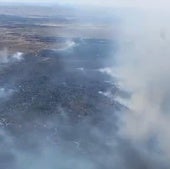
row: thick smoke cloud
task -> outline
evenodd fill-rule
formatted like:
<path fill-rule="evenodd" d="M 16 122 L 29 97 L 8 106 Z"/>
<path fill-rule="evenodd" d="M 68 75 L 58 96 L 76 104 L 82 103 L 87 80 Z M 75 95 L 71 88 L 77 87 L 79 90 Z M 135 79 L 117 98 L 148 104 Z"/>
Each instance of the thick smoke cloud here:
<path fill-rule="evenodd" d="M 129 93 L 129 98 L 125 99 L 121 97 L 117 98 L 121 103 L 127 106 L 129 110 L 120 115 L 119 128 L 119 132 L 120 136 L 129 140 L 138 147 L 150 157 L 167 165 L 169 165 L 170 152 L 170 148 L 169 144 L 170 140 L 169 128 L 170 114 L 169 115 L 170 109 L 169 105 L 170 93 L 169 81 L 170 75 L 170 50 L 169 46 L 170 38 L 170 34 L 169 30 L 170 26 L 169 19 L 170 13 L 165 10 L 163 14 L 160 9 L 145 10 L 141 10 L 134 16 L 128 16 L 124 18 L 124 22 L 122 25 L 122 29 L 119 38 L 119 47 L 120 47 L 117 58 L 117 70 L 112 74 L 116 74 L 119 80 L 119 87 Z"/>

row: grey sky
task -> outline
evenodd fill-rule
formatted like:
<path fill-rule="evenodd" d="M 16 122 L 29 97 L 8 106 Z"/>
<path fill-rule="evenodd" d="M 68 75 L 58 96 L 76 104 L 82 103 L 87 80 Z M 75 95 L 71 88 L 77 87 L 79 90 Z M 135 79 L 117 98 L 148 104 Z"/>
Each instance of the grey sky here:
<path fill-rule="evenodd" d="M 121 7 L 133 6 L 134 7 L 151 8 L 169 8 L 170 6 L 170 1 L 168 0 L 23 0 L 0 0 L 0 2 L 21 2 L 38 3 L 54 3 L 67 4 L 84 5 L 102 6 L 106 6 Z"/>

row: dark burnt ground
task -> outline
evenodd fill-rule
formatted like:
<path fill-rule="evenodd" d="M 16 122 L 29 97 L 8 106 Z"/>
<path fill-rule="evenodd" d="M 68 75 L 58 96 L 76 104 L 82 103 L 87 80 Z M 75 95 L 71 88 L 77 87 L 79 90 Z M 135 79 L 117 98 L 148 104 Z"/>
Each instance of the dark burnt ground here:
<path fill-rule="evenodd" d="M 77 155 L 81 155 L 83 159 L 91 156 L 94 160 L 98 160 L 94 155 L 101 152 L 101 156 L 111 153 L 105 141 L 111 139 L 116 128 L 116 117 L 114 112 L 120 110 L 120 105 L 108 97 L 104 96 L 99 92 L 105 92 L 109 90 L 113 96 L 117 94 L 117 88 L 111 83 L 112 79 L 106 74 L 99 71 L 100 68 L 108 67 L 110 62 L 105 62 L 109 59 L 109 55 L 113 49 L 112 42 L 108 41 L 87 39 L 87 40 L 74 39 L 77 45 L 74 47 L 59 51 L 51 50 L 46 50 L 42 51 L 36 56 L 26 54 L 21 62 L 9 63 L 5 65 L 1 65 L 0 79 L 1 87 L 7 91 L 12 90 L 12 95 L 1 98 L 0 107 L 1 128 L 5 129 L 14 143 L 11 149 L 0 151 L 0 160 L 6 168 L 17 165 L 15 155 L 11 152 L 14 147 L 17 151 L 38 153 L 38 149 L 42 149 L 41 144 L 54 144 L 54 147 L 67 147 L 67 151 L 76 151 Z M 1 144 L 7 147 L 10 144 L 3 139 Z M 107 163 L 103 162 L 103 167 L 108 168 Z M 97 167 L 100 166 L 100 162 L 95 162 Z M 8 158 L 8 164 L 4 159 Z M 104 136 L 104 139 L 99 138 Z M 93 132 L 99 132 L 98 134 Z"/>

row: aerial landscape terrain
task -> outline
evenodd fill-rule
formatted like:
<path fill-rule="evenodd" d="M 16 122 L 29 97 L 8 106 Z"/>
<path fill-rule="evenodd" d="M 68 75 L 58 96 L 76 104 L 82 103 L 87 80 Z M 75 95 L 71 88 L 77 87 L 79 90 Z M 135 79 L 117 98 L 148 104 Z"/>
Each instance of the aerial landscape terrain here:
<path fill-rule="evenodd" d="M 117 45 L 113 43 L 110 30 L 112 26 L 109 21 L 105 21 L 102 17 L 90 14 L 95 19 L 91 19 L 87 14 L 83 14 L 85 19 L 82 20 L 74 9 L 66 8 L 58 6 L 53 7 L 25 6 L 12 6 L 9 5 L 0 7 L 0 69 L 0 128 L 1 141 L 0 148 L 0 169 L 60 169 L 73 168 L 78 169 L 88 165 L 84 168 L 110 168 L 112 164 L 110 145 L 116 125 L 112 122 L 117 118 L 112 112 L 120 110 L 120 106 L 118 102 L 113 101 L 113 97 L 118 92 L 111 78 L 107 73 L 107 67 L 111 66 L 110 58 Z M 101 157 L 106 159 L 106 155 L 109 162 L 101 161 Z M 112 117 L 112 119 L 106 119 L 107 116 Z"/>
<path fill-rule="evenodd" d="M 62 49 L 67 42 L 66 40 L 77 38 L 102 39 L 111 39 L 111 24 L 107 23 L 108 22 L 104 23 L 104 19 L 99 16 L 98 17 L 94 16 L 96 14 L 84 14 L 84 19 L 82 20 L 77 13 L 73 9 L 60 7 L 60 6 L 49 7 L 41 6 L 43 7 L 33 6 L 0 6 L 0 39 L 1 45 L 0 43 L 1 48 L 7 47 L 12 51 L 19 49 L 23 52 L 37 52 L 43 49 L 51 49 L 53 48 L 58 49 Z M 90 15 L 91 15 L 96 19 L 94 24 L 93 18 L 92 20 Z"/>
<path fill-rule="evenodd" d="M 127 0 L 129 2 L 126 9 L 124 5 L 120 10 L 120 4 L 111 9 L 112 0 L 107 8 L 104 0 L 93 0 L 100 8 L 90 5 L 85 7 L 84 4 L 92 2 L 88 1 L 81 6 L 71 5 L 65 0 L 66 4 L 58 3 L 41 3 L 37 0 L 36 3 L 15 3 L 16 1 L 10 0 L 14 3 L 0 2 L 0 169 L 170 169 L 169 143 L 170 139 L 168 127 L 170 119 L 169 114 L 169 62 L 169 47 L 167 23 L 165 19 L 168 15 L 159 14 L 153 10 L 142 10 L 128 5 L 135 4 L 138 8 L 138 3 Z"/>

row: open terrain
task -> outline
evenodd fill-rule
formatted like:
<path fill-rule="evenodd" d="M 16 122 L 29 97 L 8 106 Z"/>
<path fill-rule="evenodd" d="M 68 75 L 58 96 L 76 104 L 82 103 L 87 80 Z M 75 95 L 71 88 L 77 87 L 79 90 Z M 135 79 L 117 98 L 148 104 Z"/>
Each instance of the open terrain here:
<path fill-rule="evenodd" d="M 73 9 L 67 8 L 66 9 L 59 6 L 49 7 L 44 7 L 22 6 L 0 6 L 0 48 L 7 48 L 11 51 L 32 52 L 37 52 L 43 49 L 55 49 L 53 48 L 59 49 L 64 46 L 66 41 L 71 40 L 76 38 L 89 39 L 111 39 L 111 28 L 112 30 L 111 24 L 102 22 L 102 18 L 98 17 L 94 20 L 88 15 L 82 12 L 83 17 L 84 19 L 82 20 L 77 11 Z M 91 14 L 92 16 L 95 14 Z"/>

